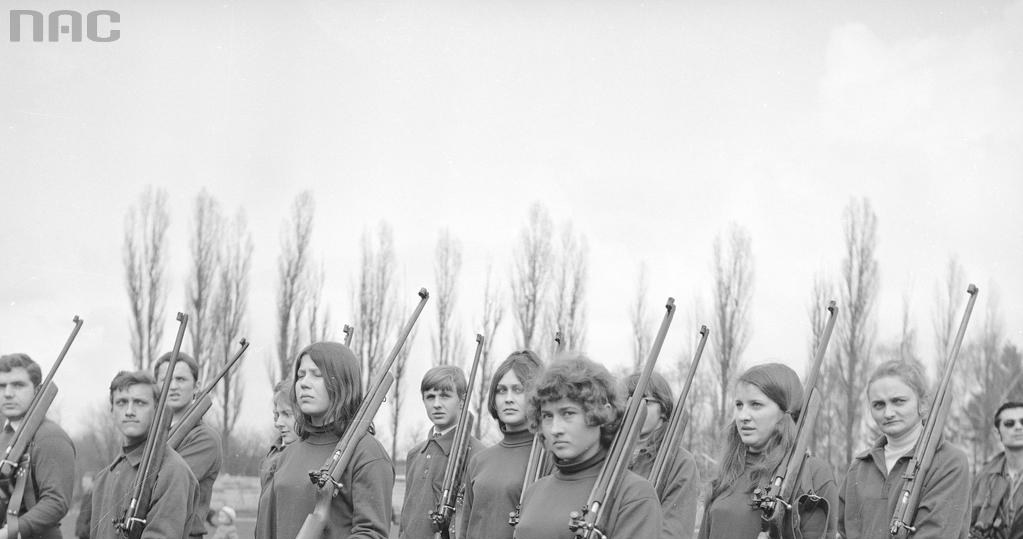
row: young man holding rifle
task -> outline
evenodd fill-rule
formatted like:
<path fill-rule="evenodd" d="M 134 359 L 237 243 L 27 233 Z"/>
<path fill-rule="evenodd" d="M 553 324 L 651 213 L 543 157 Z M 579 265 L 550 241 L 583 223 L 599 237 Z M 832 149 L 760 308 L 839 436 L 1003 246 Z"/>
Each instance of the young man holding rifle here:
<path fill-rule="evenodd" d="M 994 417 L 994 426 L 1004 450 L 989 461 L 980 471 L 973 483 L 970 537 L 978 539 L 1023 539 L 1023 402 L 1006 402 L 999 407 Z"/>
<path fill-rule="evenodd" d="M 28 468 L 12 483 L 5 485 L 0 495 L 4 499 L 5 507 L 12 502 L 16 490 L 21 490 L 18 512 L 18 527 L 21 538 L 61 539 L 60 521 L 68 512 L 73 492 L 75 451 L 71 440 L 62 427 L 45 418 L 35 433 L 28 451 Z M 30 406 L 42 381 L 42 373 L 38 364 L 25 354 L 16 353 L 0 356 L 0 409 L 4 419 L 0 439 L 3 447 L 8 447 L 16 431 L 23 425 Z M 6 512 L 0 518 L 0 539 L 10 538 Z"/>
<path fill-rule="evenodd" d="M 185 435 L 179 446 L 174 448 L 185 461 L 198 481 L 199 489 L 199 498 L 195 508 L 195 528 L 190 531 L 189 537 L 202 537 L 206 532 L 205 527 L 202 523 L 208 513 L 212 495 L 213 485 L 221 469 L 223 456 L 219 437 L 215 431 L 203 421 L 199 421 Z M 167 404 L 168 408 L 173 414 L 171 421 L 172 428 L 179 424 L 199 389 L 199 366 L 195 359 L 184 353 L 179 353 L 178 360 L 174 368 Z M 163 384 L 171 354 L 167 352 L 155 363 L 154 372 L 158 384 Z"/>
<path fill-rule="evenodd" d="M 122 452 L 110 465 L 100 470 L 95 477 L 91 513 L 91 538 L 111 539 L 119 536 L 113 521 L 122 516 L 132 494 L 132 490 L 157 411 L 159 391 L 152 376 L 144 371 L 130 372 L 122 371 L 113 378 L 110 387 L 111 412 L 116 428 L 125 437 Z M 153 470 L 157 475 L 148 506 L 145 511 L 146 521 L 140 537 L 149 539 L 185 537 L 191 529 L 198 492 L 196 480 L 185 461 L 169 447 L 162 460 Z"/>

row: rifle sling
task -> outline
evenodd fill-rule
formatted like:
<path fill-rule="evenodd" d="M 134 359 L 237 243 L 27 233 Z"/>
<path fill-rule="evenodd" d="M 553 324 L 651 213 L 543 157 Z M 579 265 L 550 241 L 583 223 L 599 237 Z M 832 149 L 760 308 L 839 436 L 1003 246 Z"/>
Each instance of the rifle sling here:
<path fill-rule="evenodd" d="M 30 464 L 27 452 L 15 477 L 15 481 L 13 490 L 7 508 L 7 526 L 9 537 L 20 537 L 19 527 L 19 514 L 24 498 L 26 486 L 31 480 Z"/>

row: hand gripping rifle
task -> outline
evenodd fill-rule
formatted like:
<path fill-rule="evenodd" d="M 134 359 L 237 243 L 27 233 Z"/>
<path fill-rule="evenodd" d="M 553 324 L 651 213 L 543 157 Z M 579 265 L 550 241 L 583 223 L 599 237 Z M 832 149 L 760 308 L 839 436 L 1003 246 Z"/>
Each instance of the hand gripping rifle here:
<path fill-rule="evenodd" d="M 174 371 L 179 355 L 181 346 L 189 316 L 179 311 L 176 318 L 179 325 L 172 352 L 167 368 L 167 372 L 156 408 L 137 474 L 132 486 L 132 493 L 130 501 L 119 519 L 115 519 L 114 525 L 120 536 L 129 539 L 140 539 L 147 523 L 147 515 L 152 499 L 152 492 L 167 449 L 167 439 L 171 413 L 166 404 Z"/>
<path fill-rule="evenodd" d="M 378 373 L 370 383 L 362 403 L 330 456 L 321 469 L 309 472 L 310 479 L 317 489 L 317 500 L 313 510 L 307 517 L 295 539 L 318 539 L 322 537 L 329 521 L 331 501 L 345 487 L 341 482 L 341 476 L 347 468 L 354 454 L 357 443 L 368 431 L 377 411 L 394 381 L 394 377 L 389 371 L 424 307 L 429 297 L 427 290 L 423 287 L 419 292 L 420 301 L 400 334 L 393 348 L 381 366 Z"/>
<path fill-rule="evenodd" d="M 454 514 L 459 491 L 467 461 L 471 431 L 471 414 L 469 408 L 469 400 L 480 360 L 484 342 L 484 337 L 477 333 L 476 338 L 477 347 L 467 382 L 467 397 L 460 411 L 448 462 L 445 471 L 441 492 L 441 496 L 437 508 L 429 513 L 435 534 L 435 538 L 444 539 L 450 539 L 450 527 Z"/>
<path fill-rule="evenodd" d="M 45 418 L 47 412 L 58 391 L 53 378 L 84 322 L 76 315 L 73 319 L 74 327 L 65 344 L 43 382 L 36 388 L 36 392 L 24 416 L 20 426 L 13 435 L 0 462 L 0 484 L 4 488 L 0 495 L 0 507 L 6 515 L 6 526 L 9 537 L 18 537 L 19 529 L 18 516 L 24 493 L 26 474 L 29 463 L 28 447 Z M 13 484 L 11 498 L 7 497 L 6 491 Z"/>
<path fill-rule="evenodd" d="M 660 486 L 665 479 L 668 460 L 676 454 L 676 450 L 681 440 L 688 422 L 684 412 L 684 406 L 691 388 L 710 330 L 704 324 L 699 331 L 700 339 L 688 372 L 687 380 L 668 420 L 663 439 L 648 476 L 649 480 L 656 490 L 660 493 Z"/>
<path fill-rule="evenodd" d="M 799 500 L 794 499 L 806 459 L 809 454 L 809 444 L 812 436 L 820 399 L 816 386 L 829 342 L 837 319 L 838 309 L 835 301 L 830 301 L 827 307 L 829 315 L 804 385 L 804 394 L 796 429 L 795 441 L 772 474 L 771 480 L 766 487 L 754 489 L 752 506 L 761 510 L 762 526 L 771 538 L 800 539 L 798 505 L 804 500 L 815 503 L 823 503 L 824 509 L 828 512 L 827 501 L 812 492 L 801 495 Z"/>
<path fill-rule="evenodd" d="M 250 345 L 244 337 L 240 342 L 241 348 L 237 353 L 225 366 L 189 406 L 183 414 L 181 420 L 171 429 L 166 443 L 173 449 L 177 451 L 185 437 L 202 419 L 212 405 L 209 395 L 220 381 L 229 373 L 231 368 L 239 361 Z M 170 373 L 173 371 L 164 371 Z"/>
<path fill-rule="evenodd" d="M 932 464 L 951 401 L 951 397 L 948 393 L 950 381 L 970 317 L 977 298 L 978 288 L 973 284 L 969 284 L 967 291 L 969 298 L 958 331 L 948 357 L 940 384 L 932 400 L 930 411 L 912 457 L 903 476 L 903 482 L 896 507 L 892 517 L 889 532 L 892 537 L 906 537 L 917 530 L 913 525 L 922 492 L 922 478 Z"/>
<path fill-rule="evenodd" d="M 573 511 L 570 515 L 569 529 L 578 537 L 585 539 L 607 539 L 606 533 L 602 529 L 606 522 L 604 511 L 616 489 L 621 478 L 628 470 L 628 466 L 634 444 L 642 427 L 646 409 L 644 396 L 653 370 L 675 311 L 674 299 L 669 297 L 666 304 L 666 312 L 632 396 L 628 402 L 621 426 L 614 439 L 586 504 L 581 511 Z"/>

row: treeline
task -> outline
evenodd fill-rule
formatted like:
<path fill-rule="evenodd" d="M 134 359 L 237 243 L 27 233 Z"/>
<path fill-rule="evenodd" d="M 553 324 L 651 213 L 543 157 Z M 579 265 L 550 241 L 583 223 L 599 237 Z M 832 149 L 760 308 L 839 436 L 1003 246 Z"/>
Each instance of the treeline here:
<path fill-rule="evenodd" d="M 431 364 L 459 364 L 465 356 L 466 328 L 478 328 L 487 338 L 480 365 L 480 385 L 472 389 L 477 437 L 487 437 L 490 426 L 484 400 L 495 360 L 492 344 L 498 331 L 509 321 L 517 349 L 530 348 L 549 358 L 555 351 L 554 334 L 560 330 L 565 350 L 587 350 L 588 238 L 568 221 L 555 224 L 543 204 L 533 203 L 511 247 L 508 275 L 500 276 L 488 262 L 482 289 L 463 294 L 461 283 L 463 246 L 450 230 L 439 230 L 433 252 L 430 346 Z M 908 295 L 903 296 L 902 328 L 894 341 L 878 340 L 876 308 L 881 284 L 877 255 L 878 219 L 868 199 L 852 199 L 841 216 L 843 254 L 837 274 L 819 273 L 808 286 L 806 327 L 810 328 L 806 351 L 810 358 L 824 328 L 826 301 L 838 299 L 840 314 L 819 386 L 825 398 L 817 425 L 814 450 L 841 474 L 874 434 L 865 420 L 864 389 L 871 367 L 888 358 L 922 360 Z M 710 306 L 705 309 L 698 298 L 678 309 L 688 320 L 680 333 L 685 344 L 680 358 L 661 358 L 660 368 L 681 387 L 696 342 L 699 323 L 710 326 L 712 339 L 690 395 L 692 414 L 684 440 L 706 473 L 715 465 L 723 427 L 732 418 L 730 391 L 753 333 L 750 320 L 755 292 L 755 265 L 750 231 L 734 223 L 716 236 L 711 247 Z M 189 260 L 184 302 L 192 317 L 186 349 L 199 360 L 203 373 L 216 372 L 230 357 L 247 325 L 250 270 L 254 245 L 242 208 L 228 218 L 218 202 L 205 190 L 196 195 L 188 216 Z M 339 338 L 340 328 L 323 293 L 326 274 L 324 263 L 311 253 L 316 207 L 311 191 L 298 194 L 280 226 L 274 317 L 275 349 L 267 369 L 270 384 L 288 377 L 297 352 L 311 341 Z M 974 322 L 965 344 L 947 436 L 971 450 L 975 467 L 992 454 L 996 446 L 989 419 L 1002 400 L 1023 394 L 1023 357 L 1007 338 L 994 289 L 989 291 L 983 318 Z M 137 368 L 149 368 L 161 352 L 169 283 L 167 279 L 169 213 L 165 191 L 147 188 L 126 214 L 123 243 L 125 281 L 130 310 L 131 350 Z M 355 329 L 352 347 L 368 380 L 388 354 L 402 317 L 411 307 L 397 279 L 398 261 L 391 226 L 384 220 L 360 237 L 358 259 L 348 299 Z M 235 371 L 218 386 L 215 422 L 222 436 L 229 471 L 248 469 L 265 446 L 264 432 L 234 434 L 245 387 Z M 934 344 L 941 362 L 951 345 L 966 289 L 962 266 L 951 256 L 943 282 L 936 283 L 931 315 Z M 645 265 L 640 262 L 633 300 L 626 310 L 634 334 L 632 369 L 646 357 L 654 333 Z M 409 371 L 409 356 L 417 336 L 414 332 L 395 365 L 395 391 L 389 398 L 392 416 L 387 419 L 392 455 L 401 456 L 398 445 L 405 395 L 397 390 Z M 116 437 L 97 428 L 78 441 L 103 454 Z M 460 302 L 477 301 L 479 316 L 468 325 L 456 317 Z"/>

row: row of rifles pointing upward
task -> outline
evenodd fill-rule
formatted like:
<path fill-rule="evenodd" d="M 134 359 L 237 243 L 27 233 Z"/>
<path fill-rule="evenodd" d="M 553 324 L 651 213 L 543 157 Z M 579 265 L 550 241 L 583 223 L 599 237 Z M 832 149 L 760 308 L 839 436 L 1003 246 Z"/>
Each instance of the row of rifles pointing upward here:
<path fill-rule="evenodd" d="M 607 516 L 603 513 L 628 467 L 628 463 L 645 418 L 643 398 L 675 311 L 674 298 L 667 298 L 666 311 L 635 388 L 627 404 L 623 420 L 585 505 L 569 516 L 569 527 L 576 536 L 588 539 L 603 539 Z M 350 462 L 357 442 L 369 428 L 394 380 L 390 370 L 429 298 L 427 289 L 419 289 L 419 301 L 367 390 L 355 417 L 322 467 L 308 474 L 317 491 L 317 503 L 300 530 L 297 539 L 320 538 L 329 520 L 331 500 L 344 486 L 340 478 Z M 148 437 L 131 495 L 117 519 L 117 529 L 124 538 L 136 539 L 141 536 L 158 469 L 167 447 L 175 449 L 211 406 L 210 393 L 247 350 L 249 343 L 242 338 L 239 351 L 206 386 L 172 430 L 167 402 L 172 376 L 165 377 L 156 410 L 153 433 Z M 826 307 L 829 315 L 804 386 L 804 401 L 798 423 L 795 443 L 772 475 L 766 487 L 755 491 L 755 503 L 775 536 L 790 536 L 793 524 L 791 511 L 796 503 L 795 485 L 799 483 L 821 397 L 815 386 L 839 311 L 834 300 Z M 920 480 L 931 465 L 951 399 L 948 395 L 949 383 L 977 296 L 977 286 L 968 286 L 969 299 L 931 406 L 922 436 L 908 467 L 890 527 L 892 537 L 911 534 L 922 485 Z M 0 481 L 12 486 L 8 507 L 19 508 L 25 481 L 18 482 L 27 466 L 27 449 L 58 392 L 52 380 L 84 322 L 75 315 L 73 330 L 35 395 L 22 424 L 5 449 L 0 465 Z M 431 515 L 437 538 L 448 539 L 455 513 L 458 493 L 467 462 L 471 425 L 468 407 L 461 408 L 438 505 Z M 663 481 L 670 449 L 677 446 L 686 428 L 684 409 L 710 330 L 702 325 L 699 341 L 684 385 L 667 423 L 665 436 L 648 477 L 656 489 Z M 551 470 L 550 457 L 536 434 L 528 461 L 522 491 Z M 186 314 L 177 313 L 178 328 L 167 372 L 173 373 L 189 318 Z M 485 338 L 477 333 L 475 354 L 467 382 L 470 388 L 474 385 Z M 7 526 L 11 537 L 17 537 L 17 509 L 8 513 Z M 345 326 L 345 345 L 351 344 L 352 327 Z M 518 523 L 516 511 L 508 518 L 511 525 Z M 561 336 L 555 337 L 560 351 Z"/>

